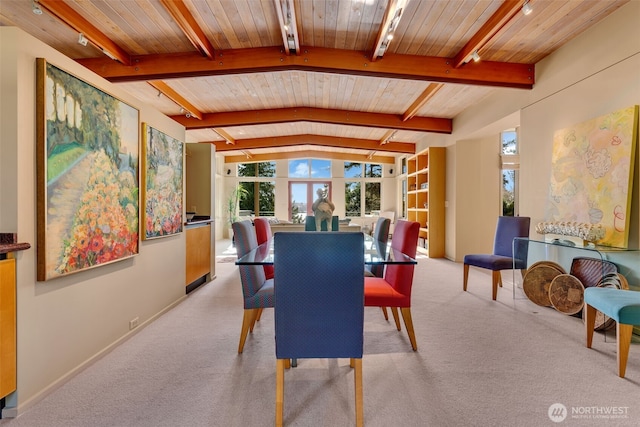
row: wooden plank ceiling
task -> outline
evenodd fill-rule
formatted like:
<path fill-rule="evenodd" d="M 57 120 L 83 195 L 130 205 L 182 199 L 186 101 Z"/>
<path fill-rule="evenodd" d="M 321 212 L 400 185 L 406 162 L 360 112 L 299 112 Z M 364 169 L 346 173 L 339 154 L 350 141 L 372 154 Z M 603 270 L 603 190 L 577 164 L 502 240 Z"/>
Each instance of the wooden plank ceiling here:
<path fill-rule="evenodd" d="M 396 156 L 415 152 L 415 144 L 429 133 L 451 133 L 454 117 L 492 93 L 507 88 L 526 90 L 533 88 L 536 63 L 628 1 L 621 0 L 266 0 L 1 0 L 0 25 L 19 27 L 186 126 L 188 142 L 212 143 L 230 161 L 254 161 L 306 156 L 392 163 Z M 522 13 L 525 2 L 533 10 L 529 15 Z M 78 42 L 80 33 L 88 41 L 84 45 Z"/>

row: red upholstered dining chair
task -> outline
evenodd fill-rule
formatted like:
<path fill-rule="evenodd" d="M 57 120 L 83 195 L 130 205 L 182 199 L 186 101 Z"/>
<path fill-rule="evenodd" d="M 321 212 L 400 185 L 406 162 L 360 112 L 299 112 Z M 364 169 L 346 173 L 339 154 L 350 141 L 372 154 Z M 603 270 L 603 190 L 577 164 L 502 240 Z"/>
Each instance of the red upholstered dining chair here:
<path fill-rule="evenodd" d="M 398 307 L 401 312 L 413 350 L 417 350 L 417 346 L 410 309 L 411 305 L 411 294 L 415 264 L 390 264 L 385 267 L 384 277 L 365 277 L 365 306 L 383 307 L 391 307 L 397 329 L 401 330 L 398 314 Z M 419 230 L 419 222 L 397 220 L 395 227 L 390 250 L 394 252 L 401 252 L 413 258 L 416 256 Z"/>
<path fill-rule="evenodd" d="M 272 233 L 269 221 L 265 218 L 259 217 L 254 219 L 254 223 L 258 245 L 263 243 L 272 238 Z M 272 279 L 274 274 L 274 267 L 271 265 L 263 265 L 266 279 Z"/>

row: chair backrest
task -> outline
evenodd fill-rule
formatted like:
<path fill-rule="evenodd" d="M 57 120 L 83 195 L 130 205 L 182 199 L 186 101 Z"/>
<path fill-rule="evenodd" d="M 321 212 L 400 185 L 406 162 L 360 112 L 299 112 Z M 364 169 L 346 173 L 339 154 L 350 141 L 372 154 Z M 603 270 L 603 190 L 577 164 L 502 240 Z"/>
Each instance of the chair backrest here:
<path fill-rule="evenodd" d="M 253 308 L 260 307 L 260 301 L 256 301 L 255 296 L 266 280 L 265 273 L 262 265 L 239 265 L 239 269 L 244 299 L 245 308 Z M 234 222 L 232 226 L 238 259 L 258 246 L 255 228 L 253 224 L 249 219 L 244 221 Z"/>
<path fill-rule="evenodd" d="M 391 250 L 403 253 L 413 258 L 416 256 L 418 239 L 420 224 L 414 221 L 398 220 L 395 225 L 395 230 L 392 239 Z M 388 264 L 386 268 L 384 276 L 385 280 L 398 292 L 406 297 L 408 303 L 410 301 L 414 270 L 414 264 Z"/>
<path fill-rule="evenodd" d="M 262 244 L 268 240 L 272 237 L 272 231 L 268 219 L 260 217 L 254 219 L 254 225 L 258 244 Z"/>
<path fill-rule="evenodd" d="M 508 257 L 513 257 L 513 239 L 517 237 L 529 237 L 530 221 L 530 217 L 499 216 L 497 221 L 496 232 L 494 242 L 493 254 Z M 519 253 L 517 258 L 526 259 L 526 254 Z"/>
<path fill-rule="evenodd" d="M 361 358 L 363 349 L 364 291 L 364 238 L 362 233 L 346 232 L 342 233 L 322 232 L 312 233 L 296 232 L 274 234 L 275 300 L 275 333 L 277 358 Z"/>
<path fill-rule="evenodd" d="M 305 221 L 305 231 L 318 231 L 316 229 L 315 216 L 307 215 Z M 339 216 L 332 216 L 331 231 L 339 231 Z M 326 221 L 321 222 L 321 231 L 329 231 L 328 226 Z"/>
<path fill-rule="evenodd" d="M 373 238 L 374 240 L 373 244 L 375 245 L 377 250 L 383 257 L 386 256 L 387 250 L 387 245 L 391 220 L 388 218 L 380 216 L 377 221 L 374 230 Z M 369 270 L 375 277 L 383 277 L 384 271 L 384 265 L 369 265 Z"/>
<path fill-rule="evenodd" d="M 254 225 L 256 233 L 257 241 L 258 245 L 264 243 L 268 240 L 272 238 L 272 233 L 269 221 L 265 218 L 259 217 L 254 219 Z M 274 277 L 274 270 L 272 265 L 264 265 L 263 268 L 265 273 L 266 279 L 270 279 Z"/>
<path fill-rule="evenodd" d="M 392 224 L 395 220 L 395 212 L 391 211 L 382 211 L 384 212 L 380 212 L 379 216 L 383 218 L 388 218 Z"/>

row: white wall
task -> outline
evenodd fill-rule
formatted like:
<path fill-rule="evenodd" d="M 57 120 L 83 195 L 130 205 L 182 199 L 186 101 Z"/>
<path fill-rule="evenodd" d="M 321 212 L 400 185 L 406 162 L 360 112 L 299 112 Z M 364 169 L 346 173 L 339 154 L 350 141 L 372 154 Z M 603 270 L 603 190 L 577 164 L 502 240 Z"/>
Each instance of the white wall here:
<path fill-rule="evenodd" d="M 185 257 L 184 233 L 172 237 L 140 242 L 139 256 L 46 282 L 36 282 L 36 173 L 35 164 L 36 58 L 40 57 L 115 96 L 140 110 L 140 120 L 180 140 L 185 141 L 185 128 L 150 107 L 142 104 L 128 94 L 20 30 L 12 27 L 0 27 L 1 114 L 0 147 L 2 158 L 0 165 L 1 210 L 0 232 L 17 232 L 19 241 L 31 243 L 31 249 L 17 253 L 17 363 L 18 391 L 7 398 L 8 406 L 22 410 L 88 361 L 130 334 L 128 322 L 138 316 L 140 324 L 147 322 L 184 297 Z M 5 410 L 4 416 L 15 415 L 16 409 Z"/>
<path fill-rule="evenodd" d="M 447 197 L 449 204 L 446 214 L 446 257 L 460 262 L 471 245 L 481 244 L 490 250 L 492 241 L 487 238 L 486 229 L 494 230 L 496 218 L 489 218 L 483 207 L 479 224 L 476 211 L 460 204 L 464 197 L 458 190 L 474 187 L 483 194 L 492 194 L 495 190 L 493 180 L 484 178 L 481 188 L 477 186 L 478 174 L 477 168 L 468 168 L 468 160 L 476 155 L 477 147 L 471 147 L 472 143 L 485 144 L 488 137 L 497 139 L 500 130 L 520 126 L 521 167 L 520 172 L 520 215 L 532 217 L 532 238 L 537 236 L 533 229 L 536 223 L 543 220 L 549 182 L 553 133 L 557 130 L 640 102 L 640 28 L 637 24 L 640 13 L 640 1 L 632 1 L 543 60 L 536 65 L 536 82 L 533 90 L 502 89 L 457 117 L 453 124 L 454 131 L 450 136 L 432 135 L 421 142 L 420 148 L 432 145 L 448 145 L 447 178 Z M 638 189 L 640 182 L 636 175 L 630 241 L 637 243 L 639 239 L 638 210 Z M 461 224 L 478 224 L 461 236 Z M 499 180 L 499 167 L 493 172 Z M 640 166 L 636 158 L 636 171 Z"/>

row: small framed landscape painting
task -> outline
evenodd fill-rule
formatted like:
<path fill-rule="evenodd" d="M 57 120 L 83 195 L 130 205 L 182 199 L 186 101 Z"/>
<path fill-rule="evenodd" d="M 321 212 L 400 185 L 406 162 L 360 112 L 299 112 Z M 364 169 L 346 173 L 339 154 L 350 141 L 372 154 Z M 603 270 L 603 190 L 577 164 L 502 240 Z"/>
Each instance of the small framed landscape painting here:
<path fill-rule="evenodd" d="M 142 126 L 143 144 L 143 187 L 144 215 L 143 219 L 144 229 L 143 239 L 150 239 L 168 236 L 182 232 L 183 228 L 183 143 L 148 125 L 144 122 Z"/>
<path fill-rule="evenodd" d="M 139 111 L 119 99 L 49 63 L 44 59 L 38 58 L 36 64 L 37 77 L 36 92 L 37 232 L 37 280 L 44 281 L 125 259 L 138 254 L 139 246 Z"/>

